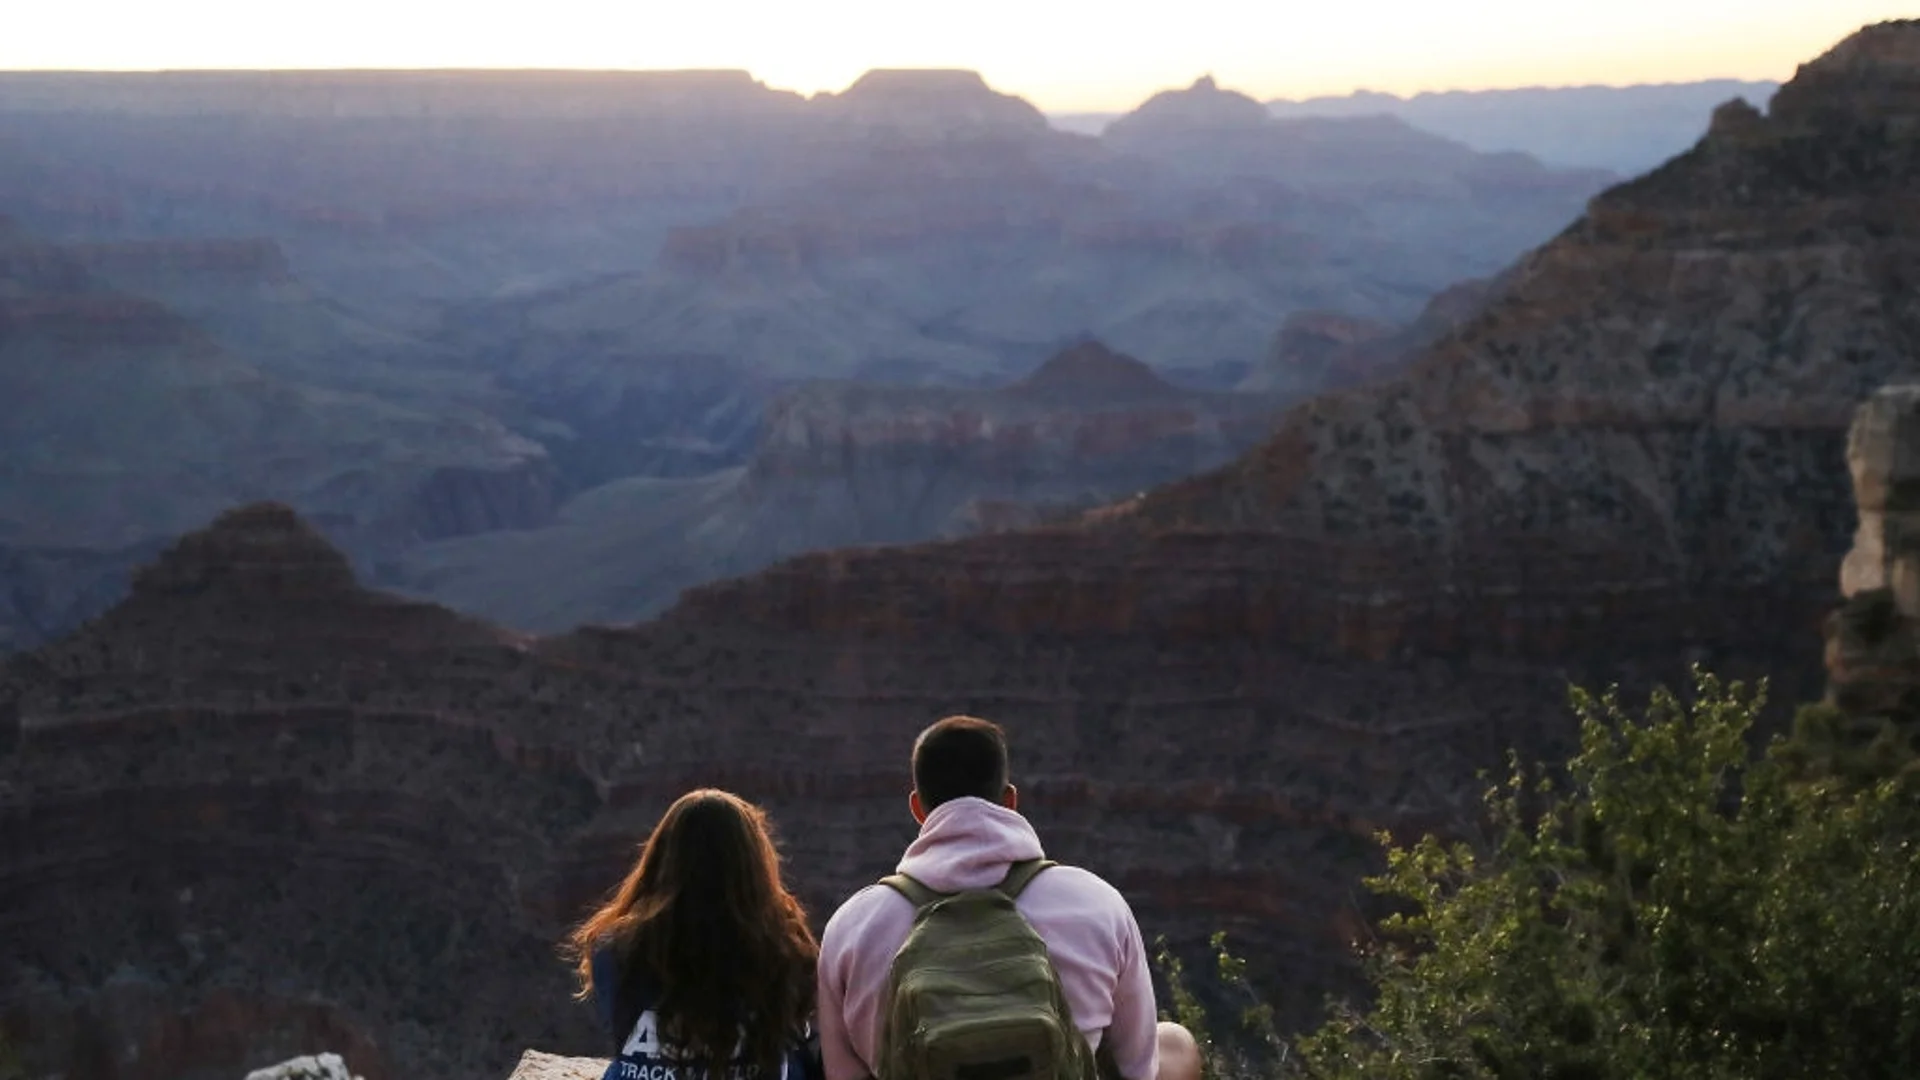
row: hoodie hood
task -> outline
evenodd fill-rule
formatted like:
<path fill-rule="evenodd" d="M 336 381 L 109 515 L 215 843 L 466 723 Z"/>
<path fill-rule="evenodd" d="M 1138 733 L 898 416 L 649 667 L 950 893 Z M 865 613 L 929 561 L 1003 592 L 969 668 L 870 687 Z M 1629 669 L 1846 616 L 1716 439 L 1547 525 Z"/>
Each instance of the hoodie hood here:
<path fill-rule="evenodd" d="M 1043 857 L 1044 853 L 1036 832 L 1022 815 L 1001 805 L 975 797 L 961 797 L 937 806 L 922 823 L 918 837 L 906 851 L 896 869 L 940 893 L 997 886 L 1013 862 Z"/>

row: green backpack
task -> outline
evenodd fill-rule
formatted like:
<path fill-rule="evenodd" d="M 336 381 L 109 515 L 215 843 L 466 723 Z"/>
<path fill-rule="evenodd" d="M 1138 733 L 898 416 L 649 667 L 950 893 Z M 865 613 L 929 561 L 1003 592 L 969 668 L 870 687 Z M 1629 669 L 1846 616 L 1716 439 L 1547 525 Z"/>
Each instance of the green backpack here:
<path fill-rule="evenodd" d="M 1015 899 L 1033 878 L 1055 863 L 1037 858 L 1013 864 L 998 887 L 942 894 L 901 873 L 881 879 L 917 907 L 912 930 L 892 960 L 887 991 L 888 1009 L 880 1035 L 878 1080 L 1096 1080 L 1094 1057 L 1075 1024 L 1044 941 L 1015 907 Z"/>

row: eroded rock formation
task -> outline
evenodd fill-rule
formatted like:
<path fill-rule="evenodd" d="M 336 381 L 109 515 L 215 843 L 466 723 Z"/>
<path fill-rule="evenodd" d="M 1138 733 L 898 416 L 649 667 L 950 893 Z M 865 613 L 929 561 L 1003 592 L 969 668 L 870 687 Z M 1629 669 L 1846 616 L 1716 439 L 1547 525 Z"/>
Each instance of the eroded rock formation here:
<path fill-rule="evenodd" d="M 1852 547 L 1841 568 L 1840 582 L 1845 601 L 1827 621 L 1828 700 L 1847 719 L 1846 730 L 1834 733 L 1859 745 L 1883 738 L 1920 749 L 1920 382 L 1884 387 L 1861 408 L 1851 430 L 1848 449 L 1859 521 Z"/>

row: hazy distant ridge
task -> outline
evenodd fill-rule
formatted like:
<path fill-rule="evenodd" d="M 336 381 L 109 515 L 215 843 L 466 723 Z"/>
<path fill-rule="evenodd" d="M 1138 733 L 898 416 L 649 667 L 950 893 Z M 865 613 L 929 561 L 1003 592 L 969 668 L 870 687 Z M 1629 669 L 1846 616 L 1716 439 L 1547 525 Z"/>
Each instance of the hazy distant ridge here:
<path fill-rule="evenodd" d="M 1714 107 L 1738 96 L 1762 108 L 1778 86 L 1776 82 L 1719 79 L 1688 83 L 1430 92 L 1408 98 L 1365 90 L 1344 96 L 1267 102 L 1276 116 L 1356 116 L 1386 113 L 1483 151 L 1520 150 L 1552 164 L 1606 168 L 1629 175 L 1643 172 L 1691 146 L 1704 132 Z"/>

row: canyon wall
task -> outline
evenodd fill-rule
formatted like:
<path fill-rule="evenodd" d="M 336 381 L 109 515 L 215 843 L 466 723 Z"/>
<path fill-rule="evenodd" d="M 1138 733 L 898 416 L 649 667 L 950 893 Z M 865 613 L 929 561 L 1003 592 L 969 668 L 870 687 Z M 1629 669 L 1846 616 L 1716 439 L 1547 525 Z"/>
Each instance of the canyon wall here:
<path fill-rule="evenodd" d="M 1096 868 L 1129 894 L 1149 932 L 1191 943 L 1222 927 L 1289 979 L 1281 1004 L 1296 1018 L 1351 976 L 1343 945 L 1362 924 L 1347 885 L 1367 862 L 1373 829 L 1439 827 L 1456 815 L 1470 768 L 1554 706 L 1558 682 L 1534 674 L 1375 670 L 1310 660 L 1269 638 L 1091 626 L 1083 633 L 990 634 L 962 621 L 923 624 L 910 636 L 817 611 L 804 633 L 696 599 L 655 623 L 535 641 L 358 587 L 345 560 L 284 507 L 239 510 L 176 545 L 136 578 L 129 600 L 59 644 L 15 659 L 6 669 L 0 834 L 8 937 L 34 945 L 4 959 L 0 1017 L 37 1070 L 104 1062 L 102 1076 L 224 1063 L 240 1036 L 218 1022 L 220 993 L 255 1000 L 258 1065 L 323 1016 L 354 1069 L 370 1077 L 503 1074 L 522 1046 L 597 1051 L 584 1010 L 570 1005 L 552 943 L 584 903 L 610 886 L 655 814 L 688 785 L 723 784 L 766 804 L 780 824 L 794 882 L 816 916 L 889 866 L 913 831 L 903 806 L 907 749 L 920 726 L 949 711 L 973 710 L 1011 723 L 1026 803 L 1056 856 Z M 1005 569 L 1046 570 L 1023 551 Z"/>

